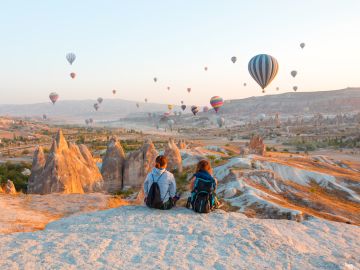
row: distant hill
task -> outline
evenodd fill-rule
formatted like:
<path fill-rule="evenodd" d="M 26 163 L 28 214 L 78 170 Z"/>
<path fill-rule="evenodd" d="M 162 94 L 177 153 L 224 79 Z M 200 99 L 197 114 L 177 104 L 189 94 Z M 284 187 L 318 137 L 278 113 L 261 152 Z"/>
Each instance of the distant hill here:
<path fill-rule="evenodd" d="M 360 112 L 360 88 L 347 88 L 347 89 L 327 91 L 307 92 L 292 92 L 275 95 L 268 95 L 257 97 L 252 97 L 243 99 L 227 101 L 221 111 L 225 114 L 238 114 L 243 116 L 247 116 L 260 113 L 271 114 L 277 113 L 284 114 L 309 114 L 318 113 L 331 114 L 355 112 Z"/>
<path fill-rule="evenodd" d="M 360 88 L 349 88 L 340 90 L 311 92 L 292 92 L 274 95 L 268 95 L 235 100 L 226 101 L 221 111 L 222 114 L 234 116 L 247 116 L 256 115 L 260 113 L 271 114 L 277 113 L 284 114 L 309 114 L 320 113 L 331 114 L 355 112 L 360 111 Z M 94 100 L 78 100 L 58 101 L 55 106 L 50 103 L 42 103 L 19 105 L 0 105 L 0 115 L 37 117 L 41 117 L 44 114 L 53 119 L 62 120 L 69 122 L 78 122 L 90 117 L 96 120 L 115 120 L 121 118 L 138 116 L 143 115 L 148 112 L 165 112 L 168 106 L 164 104 L 144 103 L 140 103 L 140 108 L 135 107 L 137 102 L 118 99 L 105 99 L 97 112 L 93 109 Z M 174 109 L 179 110 L 178 106 Z"/>

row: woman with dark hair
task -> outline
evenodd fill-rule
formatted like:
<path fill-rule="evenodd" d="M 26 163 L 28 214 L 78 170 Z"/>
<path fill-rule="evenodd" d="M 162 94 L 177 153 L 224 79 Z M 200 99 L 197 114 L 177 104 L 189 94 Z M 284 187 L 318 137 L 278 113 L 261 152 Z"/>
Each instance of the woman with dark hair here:
<path fill-rule="evenodd" d="M 190 187 L 192 191 L 191 193 L 191 197 L 188 198 L 187 207 L 188 208 L 192 207 L 193 210 L 200 213 L 208 213 L 212 210 L 218 207 L 219 203 L 217 199 L 215 191 L 217 187 L 217 179 L 212 176 L 213 172 L 210 162 L 206 160 L 201 160 L 197 165 L 196 172 L 190 180 Z"/>
<path fill-rule="evenodd" d="M 176 183 L 173 174 L 166 170 L 167 165 L 168 161 L 166 157 L 161 155 L 156 158 L 155 167 L 147 176 L 144 183 L 145 202 L 148 207 L 153 208 L 165 210 L 171 209 L 175 204 L 175 203 L 178 198 L 176 195 Z"/>

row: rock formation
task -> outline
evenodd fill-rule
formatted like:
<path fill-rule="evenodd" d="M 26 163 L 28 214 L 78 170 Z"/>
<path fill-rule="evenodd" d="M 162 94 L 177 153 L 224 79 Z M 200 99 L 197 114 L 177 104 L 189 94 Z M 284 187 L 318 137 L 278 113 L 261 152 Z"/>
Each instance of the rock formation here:
<path fill-rule="evenodd" d="M 170 138 L 166 147 L 165 146 L 165 150 L 164 154 L 168 159 L 168 164 L 167 169 L 170 171 L 178 170 L 176 171 L 181 172 L 182 172 L 182 158 L 179 150 L 173 139 Z"/>
<path fill-rule="evenodd" d="M 143 183 L 148 172 L 153 168 L 155 164 L 155 160 L 158 154 L 157 149 L 156 151 L 154 144 L 150 140 L 145 142 L 141 149 L 130 153 L 127 157 L 125 163 L 125 167 L 123 173 L 123 187 L 127 186 L 140 187 Z"/>
<path fill-rule="evenodd" d="M 263 141 L 263 140 L 260 136 L 256 135 L 252 137 L 249 144 L 249 148 L 250 154 L 255 154 L 263 156 L 266 154 L 266 146 Z"/>
<path fill-rule="evenodd" d="M 0 186 L 0 193 L 3 193 L 4 192 L 1 185 Z"/>
<path fill-rule="evenodd" d="M 14 185 L 12 181 L 8 179 L 5 185 L 5 193 L 8 194 L 16 194 L 16 190 Z"/>
<path fill-rule="evenodd" d="M 180 150 L 185 149 L 186 149 L 187 146 L 185 140 L 179 140 L 177 145 Z"/>
<path fill-rule="evenodd" d="M 28 193 L 33 193 L 46 194 L 55 192 L 64 193 L 80 193 L 98 191 L 102 189 L 103 182 L 102 177 L 96 165 L 88 148 L 84 145 L 78 146 L 72 143 L 68 143 L 65 139 L 60 129 L 53 143 L 51 149 L 46 161 L 44 155 L 42 148 L 40 147 L 35 151 L 34 156 L 32 170 L 28 185 Z"/>
<path fill-rule="evenodd" d="M 109 143 L 107 149 L 105 156 L 103 160 L 101 171 L 104 181 L 104 189 L 108 191 L 113 192 L 121 189 L 123 181 L 123 171 L 125 163 L 125 156 L 124 151 L 120 143 L 116 138 L 112 138 Z"/>

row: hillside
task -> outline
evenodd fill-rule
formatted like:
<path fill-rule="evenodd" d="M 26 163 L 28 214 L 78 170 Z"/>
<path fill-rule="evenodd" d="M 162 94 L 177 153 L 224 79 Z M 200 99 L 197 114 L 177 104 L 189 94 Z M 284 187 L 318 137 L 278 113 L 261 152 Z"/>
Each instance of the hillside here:
<path fill-rule="evenodd" d="M 360 107 L 360 88 L 349 88 L 341 90 L 310 92 L 292 92 L 274 95 L 267 95 L 236 100 L 232 100 L 226 101 L 220 113 L 236 117 L 240 116 L 244 117 L 256 115 L 260 113 L 271 114 L 277 113 L 286 114 L 311 114 L 318 113 L 333 114 L 353 112 L 358 112 Z M 84 119 L 92 117 L 96 120 L 114 120 L 129 116 L 133 117 L 137 115 L 143 116 L 148 112 L 157 112 L 162 113 L 167 111 L 167 104 L 161 104 L 147 103 L 139 102 L 140 108 L 135 107 L 137 102 L 118 99 L 105 99 L 101 105 L 99 110 L 95 111 L 93 107 L 95 100 L 72 100 L 58 101 L 54 107 L 50 102 L 44 103 L 17 105 L 0 105 L 0 115 L 37 117 L 41 118 L 44 113 L 53 120 L 65 120 L 68 122 L 79 122 L 83 123 Z M 180 110 L 177 106 L 174 110 Z"/>

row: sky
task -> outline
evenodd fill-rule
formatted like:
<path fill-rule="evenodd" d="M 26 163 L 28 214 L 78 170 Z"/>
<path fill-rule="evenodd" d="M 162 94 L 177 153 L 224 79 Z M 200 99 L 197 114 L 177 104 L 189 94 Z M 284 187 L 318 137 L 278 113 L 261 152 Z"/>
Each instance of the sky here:
<path fill-rule="evenodd" d="M 72 1 L 2 0 L 0 11 L 0 104 L 47 102 L 49 93 L 54 91 L 60 94 L 60 100 L 115 98 L 142 101 L 146 98 L 151 102 L 177 104 L 182 100 L 187 104 L 206 105 L 211 96 L 219 95 L 226 99 L 235 99 L 263 95 L 260 88 L 248 73 L 247 66 L 250 59 L 261 52 L 274 56 L 279 61 L 279 72 L 274 81 L 268 86 L 266 94 L 290 92 L 295 84 L 300 91 L 318 91 L 360 86 L 360 15 L 360 0 L 305 0 L 299 1 L 277 0 L 130 0 L 99 1 L 83 0 Z M 64 57 L 68 52 L 74 52 L 77 58 L 71 66 Z M 291 70 L 298 70 L 296 79 L 290 76 Z M 73 81 L 68 75 L 74 71 L 78 76 Z M 230 60 L 235 55 L 238 60 L 234 65 Z M 305 41 L 306 47 L 302 50 L 298 45 Z M 117 90 L 116 96 L 111 95 L 113 88 Z M 189 95 L 186 90 L 189 86 L 192 90 Z M 154 77 L 158 78 L 157 82 L 152 81 Z"/>

